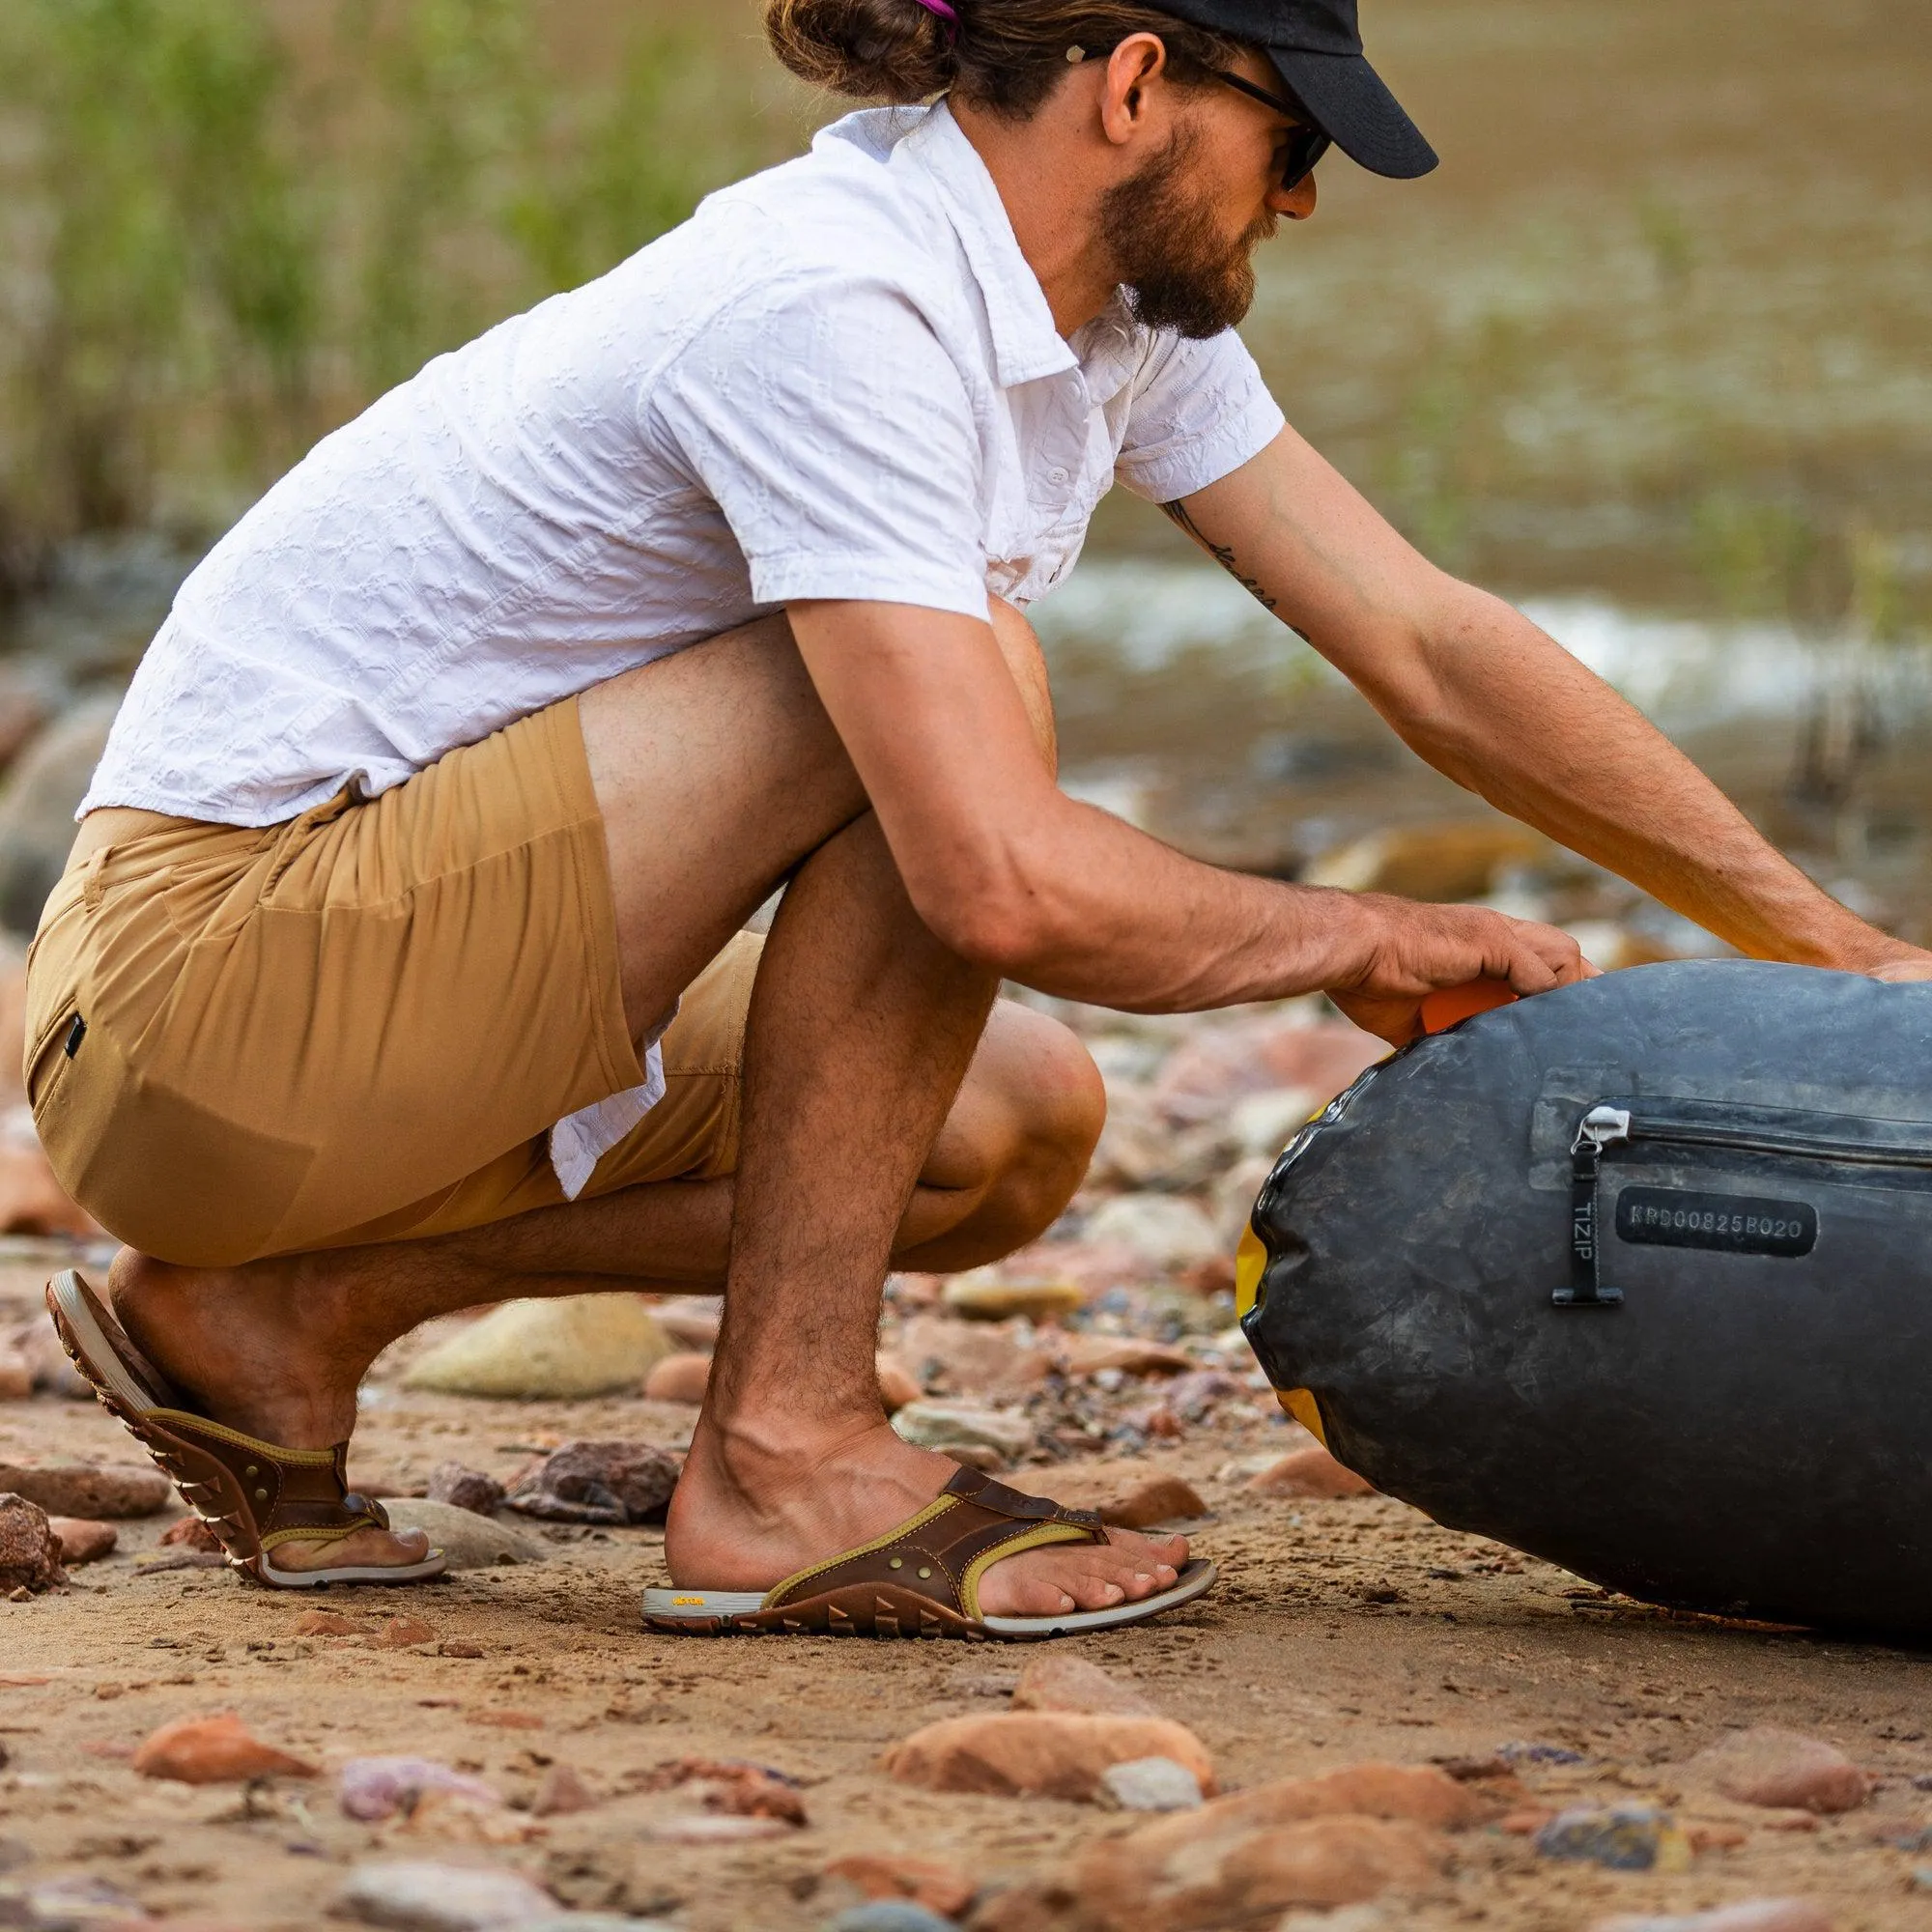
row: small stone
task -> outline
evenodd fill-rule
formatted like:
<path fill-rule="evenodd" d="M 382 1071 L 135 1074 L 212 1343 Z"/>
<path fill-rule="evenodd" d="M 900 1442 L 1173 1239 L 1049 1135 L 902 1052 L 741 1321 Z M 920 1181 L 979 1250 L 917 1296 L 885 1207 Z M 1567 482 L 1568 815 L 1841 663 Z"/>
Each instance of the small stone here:
<path fill-rule="evenodd" d="M 647 1400 L 696 1406 L 702 1405 L 709 1380 L 713 1355 L 707 1352 L 680 1352 L 667 1355 L 654 1366 L 645 1379 L 642 1392 Z"/>
<path fill-rule="evenodd" d="M 1613 1870 L 1684 1870 L 1692 1860 L 1690 1843 L 1668 1813 L 1648 1805 L 1623 1805 L 1608 1807 L 1575 1807 L 1560 1812 L 1535 1835 L 1535 1848 L 1541 1856 L 1558 1861 L 1592 1863 Z"/>
<path fill-rule="evenodd" d="M 508 1872 L 427 1861 L 387 1861 L 365 1863 L 352 1870 L 339 1897 L 339 1910 L 364 1923 L 404 1932 L 493 1932 L 496 1927 L 521 1927 L 530 1919 L 556 1915 L 555 1900 L 526 1880 Z"/>
<path fill-rule="evenodd" d="M 352 1759 L 342 1767 L 338 1782 L 338 1801 L 343 1813 L 361 1822 L 377 1823 L 412 1810 L 425 1794 L 432 1791 L 455 1792 L 484 1804 L 496 1805 L 502 1802 L 490 1785 L 437 1761 L 406 1756 L 379 1756 Z"/>
<path fill-rule="evenodd" d="M 7 1601 L 14 1604 L 27 1603 L 33 1600 L 34 1592 L 25 1585 L 19 1585 L 7 1593 Z"/>
<path fill-rule="evenodd" d="M 190 1515 L 172 1524 L 158 1540 L 161 1547 L 220 1555 L 224 1553 L 219 1540 L 213 1529 L 198 1516 Z"/>
<path fill-rule="evenodd" d="M 433 1547 L 442 1549 L 449 1571 L 483 1570 L 497 1565 L 545 1561 L 549 1551 L 514 1527 L 450 1504 L 424 1499 L 397 1498 L 384 1504 L 393 1530 L 423 1529 L 429 1536 Z"/>
<path fill-rule="evenodd" d="M 1096 1510 L 1107 1524 L 1144 1530 L 1161 1523 L 1197 1519 L 1208 1515 L 1208 1505 L 1191 1484 L 1172 1473 L 1150 1471 L 1144 1463 L 1067 1463 L 1028 1477 L 1032 1489 L 1069 1508 Z"/>
<path fill-rule="evenodd" d="M 1056 1346 L 1062 1371 L 1070 1376 L 1094 1375 L 1109 1371 L 1134 1377 L 1181 1375 L 1195 1368 L 1193 1358 L 1182 1349 L 1138 1337 L 1093 1334 L 1065 1335 Z"/>
<path fill-rule="evenodd" d="M 0 1926 L 34 1928 L 34 1932 L 89 1932 L 96 1927 L 152 1926 L 160 1922 L 150 1918 L 137 1900 L 101 1878 L 75 1874 L 22 1884 L 0 1886 Z"/>
<path fill-rule="evenodd" d="M 576 1440 L 565 1443 L 517 1482 L 506 1500 L 510 1509 L 545 1520 L 623 1526 L 662 1520 L 680 1472 L 678 1459 L 655 1444 L 625 1440 Z"/>
<path fill-rule="evenodd" d="M 677 1349 L 709 1354 L 715 1350 L 722 1327 L 723 1300 L 716 1296 L 679 1296 L 659 1301 L 653 1307 L 654 1316 Z"/>
<path fill-rule="evenodd" d="M 1500 1805 L 1433 1766 L 1408 1766 L 1372 1761 L 1310 1776 L 1273 1780 L 1221 1799 L 1213 1807 L 1218 1828 L 1274 1828 L 1318 1817 L 1352 1815 L 1410 1823 L 1440 1831 L 1463 1831 L 1492 1816 Z"/>
<path fill-rule="evenodd" d="M 1051 1321 L 1081 1309 L 1087 1300 L 1084 1289 L 1069 1281 L 1053 1279 L 1003 1280 L 977 1272 L 950 1278 L 942 1293 L 942 1305 L 951 1313 L 968 1321 L 993 1321 L 1021 1317 L 1037 1322 Z"/>
<path fill-rule="evenodd" d="M 545 1771 L 531 1804 L 532 1814 L 538 1817 L 578 1813 L 594 1807 L 598 1801 L 575 1769 L 565 1763 L 554 1763 Z"/>
<path fill-rule="evenodd" d="M 31 1466 L 0 1463 L 0 1491 L 20 1495 L 50 1514 L 91 1520 L 128 1520 L 155 1515 L 166 1507 L 174 1494 L 169 1481 L 157 1468 L 129 1465 L 61 1464 Z"/>
<path fill-rule="evenodd" d="M 923 1392 L 922 1384 L 907 1366 L 895 1355 L 882 1350 L 876 1356 L 876 1371 L 879 1393 L 882 1405 L 889 1416 L 906 1406 L 921 1399 Z"/>
<path fill-rule="evenodd" d="M 1511 1766 L 1526 1764 L 1537 1766 L 1569 1766 L 1581 1764 L 1587 1761 L 1583 1753 L 1555 1744 L 1534 1741 L 1517 1741 L 1498 1746 L 1495 1755 Z"/>
<path fill-rule="evenodd" d="M 954 1921 L 934 1912 L 923 1905 L 910 1900 L 878 1900 L 852 1907 L 840 1913 L 829 1922 L 827 1932 L 957 1932 Z"/>
<path fill-rule="evenodd" d="M 972 1395 L 1018 1393 L 1040 1384 L 1051 1371 L 1051 1363 L 1030 1329 L 1017 1322 L 972 1321 L 935 1314 L 916 1314 L 902 1322 L 895 1350 L 899 1358 L 922 1383 L 941 1380 L 949 1391 Z"/>
<path fill-rule="evenodd" d="M 826 1878 L 854 1886 L 867 1900 L 908 1901 L 949 1921 L 960 1918 L 971 1903 L 979 1887 L 958 1868 L 939 1861 L 892 1854 L 856 1854 L 834 1861 L 825 1869 Z"/>
<path fill-rule="evenodd" d="M 388 1619 L 373 1639 L 375 1647 L 384 1649 L 407 1649 L 437 1642 L 440 1634 L 433 1625 L 420 1618 L 408 1615 L 398 1615 Z"/>
<path fill-rule="evenodd" d="M 1450 1861 L 1449 1840 L 1417 1825 L 1357 1816 L 1321 1817 L 1274 1828 L 1242 1827 L 1208 1806 L 1156 1821 L 1122 1838 L 1091 1842 L 1069 1865 L 1061 1888 L 1078 1897 L 1093 1932 L 1143 1932 L 1155 1923 L 1165 1932 L 1221 1932 L 1221 1927 L 1266 1925 L 1287 1909 L 1349 1907 L 1393 1891 L 1417 1891 L 1435 1885 Z M 1149 1912 L 1150 1900 L 1158 1900 L 1158 1918 Z"/>
<path fill-rule="evenodd" d="M 1690 1915 L 1656 1917 L 1627 1914 L 1596 1921 L 1591 1932 L 1833 1932 L 1833 1921 L 1827 1912 L 1805 1901 L 1791 1899 L 1759 1899 Z"/>
<path fill-rule="evenodd" d="M 1110 1766 L 1101 1776 L 1099 1801 L 1106 1807 L 1138 1812 L 1174 1812 L 1199 1808 L 1204 1801 L 1201 1786 L 1193 1771 L 1170 1758 L 1151 1757 Z"/>
<path fill-rule="evenodd" d="M 637 1388 L 659 1360 L 671 1352 L 671 1342 L 648 1307 L 634 1293 L 616 1293 L 503 1303 L 425 1354 L 402 1378 L 407 1388 L 508 1400 L 581 1399 Z"/>
<path fill-rule="evenodd" d="M 1714 1789 L 1736 1802 L 1765 1807 L 1802 1810 L 1817 1814 L 1841 1813 L 1864 1804 L 1872 1787 L 1869 1776 L 1834 1747 L 1822 1740 L 1773 1727 L 1755 1727 L 1731 1736 L 1694 1756 L 1683 1769 L 1687 1781 Z"/>
<path fill-rule="evenodd" d="M 188 1718 L 164 1725 L 144 1741 L 131 1759 L 132 1770 L 143 1776 L 193 1784 L 243 1781 L 279 1776 L 312 1777 L 318 1775 L 316 1767 L 255 1739 L 233 1713 L 208 1718 Z"/>
<path fill-rule="evenodd" d="M 33 1366 L 26 1353 L 9 1341 L 0 1338 L 0 1401 L 25 1401 L 34 1394 L 35 1377 Z"/>
<path fill-rule="evenodd" d="M 1156 1718 L 1160 1713 L 1133 1688 L 1117 1680 L 1100 1666 L 1070 1653 L 1044 1649 L 1026 1663 L 1011 1696 L 1014 1710 Z"/>
<path fill-rule="evenodd" d="M 76 1566 L 99 1560 L 113 1553 L 118 1544 L 118 1532 L 112 1523 L 79 1519 L 56 1517 L 50 1519 L 50 1525 L 59 1544 L 62 1561 L 67 1565 Z"/>
<path fill-rule="evenodd" d="M 1034 1424 L 1022 1414 L 965 1404 L 922 1400 L 905 1406 L 892 1417 L 892 1427 L 902 1438 L 920 1447 L 958 1456 L 962 1452 L 982 1452 L 1009 1463 L 1030 1451 L 1037 1437 Z"/>
<path fill-rule="evenodd" d="M 1183 1422 L 1200 1423 L 1222 1402 L 1244 1394 L 1243 1384 L 1236 1378 L 1220 1370 L 1197 1369 L 1177 1377 L 1165 1386 L 1162 1396 L 1163 1404 Z"/>
<path fill-rule="evenodd" d="M 487 1654 L 484 1648 L 472 1641 L 462 1639 L 446 1639 L 438 1645 L 438 1655 L 447 1658 L 475 1660 L 484 1658 Z"/>
<path fill-rule="evenodd" d="M 503 1485 L 494 1477 L 452 1461 L 440 1463 L 431 1472 L 426 1486 L 428 1499 L 487 1517 L 502 1505 L 506 1492 Z"/>
<path fill-rule="evenodd" d="M 1098 1246 L 1119 1245 L 1128 1249 L 1151 1270 L 1163 1271 L 1201 1264 L 1222 1253 L 1221 1237 L 1208 1214 L 1191 1201 L 1160 1193 L 1121 1194 L 1103 1203 L 1087 1221 L 1082 1239 Z"/>
<path fill-rule="evenodd" d="M 804 1827 L 809 1821 L 802 1795 L 794 1781 L 768 1767 L 745 1761 L 688 1757 L 666 1762 L 638 1783 L 639 1790 L 667 1790 L 694 1783 L 703 1786 L 704 1804 L 709 1811 L 734 1816 L 770 1818 L 789 1827 Z"/>
<path fill-rule="evenodd" d="M 1337 1461 L 1326 1448 L 1317 1444 L 1293 1451 L 1248 1482 L 1247 1489 L 1265 1495 L 1329 1499 L 1375 1494 L 1372 1485 Z"/>
<path fill-rule="evenodd" d="M 66 1582 L 61 1545 L 46 1510 L 15 1493 L 0 1493 L 0 1591 L 13 1591 L 14 1599 Z"/>
<path fill-rule="evenodd" d="M 1037 1795 L 1090 1801 L 1099 1792 L 1102 1775 L 1110 1766 L 1151 1756 L 1170 1757 L 1191 1771 L 1204 1790 L 1213 1790 L 1212 1761 L 1205 1746 L 1186 1727 L 1163 1719 L 1036 1712 L 947 1719 L 915 1732 L 885 1754 L 884 1769 L 897 1779 L 932 1790 L 1009 1796 Z"/>
<path fill-rule="evenodd" d="M 365 1635 L 369 1634 L 368 1627 L 337 1612 L 324 1609 L 310 1609 L 299 1613 L 292 1627 L 292 1634 L 298 1637 Z"/>

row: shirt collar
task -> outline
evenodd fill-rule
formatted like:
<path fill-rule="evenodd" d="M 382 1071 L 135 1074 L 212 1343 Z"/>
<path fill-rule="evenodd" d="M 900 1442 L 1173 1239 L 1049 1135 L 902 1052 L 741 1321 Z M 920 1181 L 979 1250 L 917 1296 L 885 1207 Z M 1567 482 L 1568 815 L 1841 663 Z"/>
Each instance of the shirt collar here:
<path fill-rule="evenodd" d="M 1045 296 L 1014 235 L 1011 222 L 989 172 L 943 99 L 928 109 L 920 125 L 899 143 L 895 158 L 921 168 L 931 181 L 983 295 L 991 333 L 997 380 L 1005 388 L 1076 369 L 1081 360 L 1057 330 Z"/>

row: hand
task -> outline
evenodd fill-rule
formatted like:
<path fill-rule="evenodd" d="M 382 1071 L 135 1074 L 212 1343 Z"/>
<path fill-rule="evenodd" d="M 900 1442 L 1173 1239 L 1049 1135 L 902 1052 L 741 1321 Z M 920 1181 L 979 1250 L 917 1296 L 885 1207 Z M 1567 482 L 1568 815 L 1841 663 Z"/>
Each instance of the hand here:
<path fill-rule="evenodd" d="M 1599 969 L 1584 959 L 1574 938 L 1557 928 L 1473 907 L 1418 904 L 1378 895 L 1362 895 L 1353 902 L 1367 923 L 1367 948 L 1361 964 L 1324 991 L 1353 1023 L 1400 1047 L 1421 1032 L 1420 1006 L 1430 992 L 1485 978 L 1506 981 L 1519 996 L 1528 996 L 1599 976 Z M 1932 955 L 1926 955 L 1926 975 L 1932 978 Z"/>

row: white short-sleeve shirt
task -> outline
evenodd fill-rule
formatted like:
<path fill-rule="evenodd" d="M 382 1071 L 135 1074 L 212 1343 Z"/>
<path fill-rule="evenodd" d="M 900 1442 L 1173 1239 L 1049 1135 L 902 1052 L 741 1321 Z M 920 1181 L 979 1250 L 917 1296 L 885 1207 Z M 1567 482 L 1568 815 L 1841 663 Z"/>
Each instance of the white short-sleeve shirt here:
<path fill-rule="evenodd" d="M 279 823 L 355 784 L 373 797 L 460 747 L 566 696 L 803 598 L 888 600 L 983 616 L 991 594 L 1024 605 L 1056 584 L 1076 560 L 1094 506 L 1114 480 L 1161 502 L 1208 486 L 1257 454 L 1284 425 L 1250 355 L 1233 332 L 1200 343 L 1140 328 L 1121 302 L 1063 340 L 982 161 L 943 105 L 856 113 L 819 133 L 809 155 L 708 197 L 692 219 L 589 285 L 551 299 L 430 365 L 318 445 L 249 511 L 188 579 L 139 668 L 81 811 L 115 805 L 247 827 Z"/>

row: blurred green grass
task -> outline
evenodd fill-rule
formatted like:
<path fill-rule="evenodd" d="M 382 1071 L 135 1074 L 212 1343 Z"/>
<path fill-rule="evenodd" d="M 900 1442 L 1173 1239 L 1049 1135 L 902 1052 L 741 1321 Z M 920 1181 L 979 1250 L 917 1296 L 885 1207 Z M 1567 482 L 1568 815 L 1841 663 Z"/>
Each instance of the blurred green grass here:
<path fill-rule="evenodd" d="M 707 189 L 797 150 L 797 116 L 772 112 L 721 51 L 718 17 L 631 9 L 588 37 L 560 31 L 558 10 L 526 0 L 314 0 L 277 10 L 255 0 L 8 0 L 0 10 L 0 589 L 27 584 L 62 541 L 81 533 L 163 526 L 192 546 L 214 535 L 319 436 L 440 352 L 548 294 L 592 277 L 685 217 Z"/>

